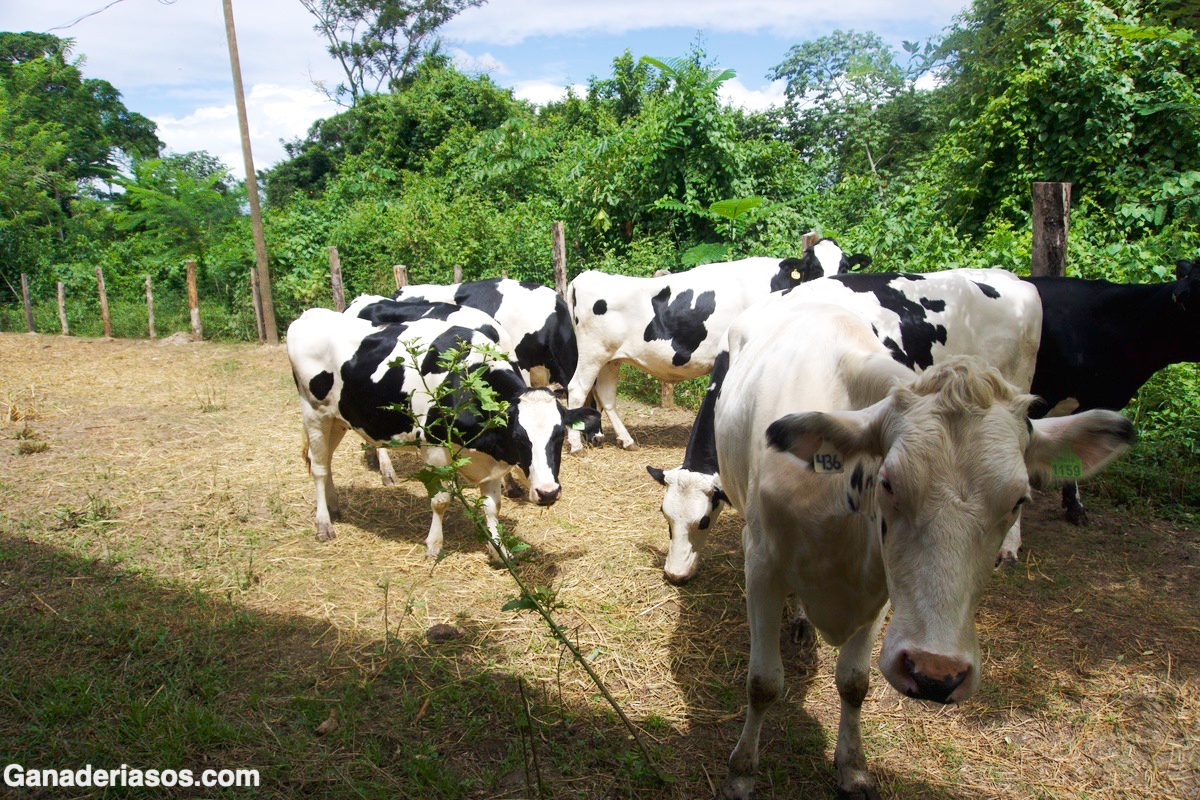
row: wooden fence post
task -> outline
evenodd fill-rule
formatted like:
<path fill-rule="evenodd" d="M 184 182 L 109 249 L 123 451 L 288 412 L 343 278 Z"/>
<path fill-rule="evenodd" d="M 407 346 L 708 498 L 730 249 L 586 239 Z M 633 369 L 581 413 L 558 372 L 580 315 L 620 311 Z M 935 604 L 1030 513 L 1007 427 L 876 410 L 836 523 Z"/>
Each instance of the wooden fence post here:
<path fill-rule="evenodd" d="M 805 251 L 812 247 L 820 240 L 821 236 L 819 232 L 814 230 L 803 235 L 802 240 L 802 246 Z"/>
<path fill-rule="evenodd" d="M 394 265 L 393 268 L 396 286 L 398 291 L 408 285 L 409 281 L 406 267 L 403 265 Z"/>
<path fill-rule="evenodd" d="M 461 283 L 463 280 L 463 267 L 460 263 L 453 266 L 453 283 Z"/>
<path fill-rule="evenodd" d="M 508 279 L 508 273 L 506 268 L 502 268 L 501 274 L 501 278 L 504 280 Z"/>
<path fill-rule="evenodd" d="M 33 315 L 27 275 L 22 272 L 20 277 L 21 281 L 23 300 L 28 332 L 32 334 L 36 332 Z"/>
<path fill-rule="evenodd" d="M 557 221 L 552 224 L 552 253 L 556 291 L 560 296 L 565 298 L 567 285 L 566 274 L 565 233 L 564 222 Z"/>
<path fill-rule="evenodd" d="M 1072 184 L 1056 182 L 1034 182 L 1032 186 L 1032 253 L 1031 276 L 1065 276 L 1066 258 Z"/>
<path fill-rule="evenodd" d="M 340 312 L 344 311 L 346 306 L 343 282 L 339 255 L 336 246 L 328 247 L 331 282 L 334 310 Z"/>
<path fill-rule="evenodd" d="M 65 306 L 65 287 L 63 281 L 58 281 L 57 286 L 58 311 L 63 336 L 69 336 L 69 329 Z"/>
<path fill-rule="evenodd" d="M 202 339 L 202 330 L 198 305 L 198 294 L 196 272 L 196 262 L 189 259 L 186 263 L 186 274 L 189 304 L 190 308 L 191 324 L 194 339 L 198 341 Z"/>
<path fill-rule="evenodd" d="M 153 340 L 156 339 L 156 329 L 154 313 L 154 303 L 152 289 L 152 282 L 151 278 L 148 274 L 145 278 L 145 289 L 147 306 L 149 339 Z"/>
<path fill-rule="evenodd" d="M 265 327 L 258 272 L 257 267 L 253 265 L 250 268 L 251 294 L 255 315 L 257 338 L 260 343 L 266 342 L 266 331 Z"/>
<path fill-rule="evenodd" d="M 105 338 L 113 338 L 113 334 L 106 291 L 102 270 L 99 266 L 95 268 L 101 309 L 103 329 Z"/>

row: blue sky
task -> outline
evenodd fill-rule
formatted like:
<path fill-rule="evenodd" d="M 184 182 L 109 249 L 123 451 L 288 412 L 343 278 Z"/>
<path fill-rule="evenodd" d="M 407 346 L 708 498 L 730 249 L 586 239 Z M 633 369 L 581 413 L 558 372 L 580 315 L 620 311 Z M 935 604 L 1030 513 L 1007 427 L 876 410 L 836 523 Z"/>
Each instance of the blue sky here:
<path fill-rule="evenodd" d="M 454 19 L 444 31 L 445 46 L 464 70 L 489 73 L 496 82 L 537 103 L 562 96 L 567 85 L 585 86 L 590 76 L 609 76 L 612 59 L 628 48 L 637 56 L 682 57 L 697 40 L 720 67 L 734 69 L 738 75 L 722 89 L 727 102 L 759 109 L 782 100 L 782 85 L 769 82 L 765 73 L 784 58 L 792 45 L 839 30 L 875 31 L 899 49 L 901 40 L 923 40 L 942 31 L 965 6 L 964 0 L 931 0 L 909 3 L 886 0 L 742 0 L 493 0 Z M 7 31 L 44 31 L 76 39 L 74 55 L 85 57 L 84 75 L 109 80 L 123 95 L 127 107 L 154 120 L 171 151 L 205 150 L 221 158 L 239 177 L 243 174 L 221 0 L 0 0 L 0 25 Z M 314 120 L 335 114 L 339 108 L 314 89 L 314 80 L 336 85 L 340 76 L 299 0 L 233 0 L 256 168 L 265 168 L 284 156 L 281 141 L 302 136 Z"/>

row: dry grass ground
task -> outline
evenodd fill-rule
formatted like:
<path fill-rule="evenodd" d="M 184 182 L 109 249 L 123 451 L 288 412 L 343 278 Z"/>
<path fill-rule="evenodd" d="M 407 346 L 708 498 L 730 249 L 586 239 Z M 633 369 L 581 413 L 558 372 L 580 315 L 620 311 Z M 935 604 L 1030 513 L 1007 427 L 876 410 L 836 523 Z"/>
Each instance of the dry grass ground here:
<path fill-rule="evenodd" d="M 410 481 L 388 489 L 363 468 L 357 443 L 347 437 L 334 463 L 346 513 L 333 542 L 318 543 L 313 532 L 312 487 L 301 460 L 298 405 L 282 349 L 206 343 L 177 345 L 2 334 L 0 349 L 0 758 L 30 766 L 253 767 L 263 771 L 262 797 L 711 797 L 740 728 L 747 652 L 737 514 L 722 517 L 695 582 L 677 589 L 660 578 L 666 539 L 659 489 L 643 468 L 679 464 L 691 414 L 629 404 L 626 418 L 642 450 L 595 449 L 563 461 L 564 500 L 547 509 L 505 500 L 501 520 L 532 546 L 520 568 L 530 583 L 555 588 L 563 621 L 649 741 L 671 784 L 658 787 L 593 687 L 532 616 L 500 611 L 514 593 L 509 576 L 491 567 L 458 511 L 448 515 L 445 559 L 433 566 L 422 557 L 430 513 L 422 486 Z M 1079 530 L 1062 522 L 1054 495 L 1043 494 L 1027 513 L 1022 563 L 994 578 L 979 615 L 986 670 L 981 695 L 961 708 L 933 708 L 898 697 L 877 674 L 863 714 L 868 757 L 886 798 L 1189 798 L 1200 794 L 1200 533 L 1172 524 L 1093 505 L 1091 527 Z M 793 669 L 788 692 L 765 726 L 758 792 L 761 799 L 832 796 L 832 745 L 838 717 L 830 648 L 824 646 L 810 688 Z M 431 644 L 424 632 L 450 622 L 463 636 Z M 414 468 L 412 456 L 401 455 L 397 470 Z"/>

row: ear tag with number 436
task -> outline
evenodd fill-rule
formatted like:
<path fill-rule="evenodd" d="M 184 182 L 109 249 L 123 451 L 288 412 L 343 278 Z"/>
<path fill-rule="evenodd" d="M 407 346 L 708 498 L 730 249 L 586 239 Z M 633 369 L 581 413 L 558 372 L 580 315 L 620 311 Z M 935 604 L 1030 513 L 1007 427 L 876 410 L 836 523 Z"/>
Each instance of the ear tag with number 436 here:
<path fill-rule="evenodd" d="M 1053 460 L 1051 465 L 1052 475 L 1056 478 L 1060 478 L 1073 479 L 1082 477 L 1082 460 L 1073 450 L 1067 450 L 1060 454 Z"/>
<path fill-rule="evenodd" d="M 843 472 L 843 457 L 830 441 L 826 440 L 813 455 L 813 470 L 820 474 L 834 474 Z"/>

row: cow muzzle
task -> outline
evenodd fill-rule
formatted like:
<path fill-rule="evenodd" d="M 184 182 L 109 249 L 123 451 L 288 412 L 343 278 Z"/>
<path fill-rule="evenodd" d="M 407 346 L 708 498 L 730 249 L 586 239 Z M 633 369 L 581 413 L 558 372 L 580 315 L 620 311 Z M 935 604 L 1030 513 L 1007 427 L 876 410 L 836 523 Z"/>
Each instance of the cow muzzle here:
<path fill-rule="evenodd" d="M 888 677 L 895 687 L 910 697 L 947 704 L 965 700 L 971 692 L 972 663 L 957 657 L 934 654 L 911 648 L 898 654 Z"/>
<path fill-rule="evenodd" d="M 555 486 L 549 489 L 537 488 L 534 491 L 536 503 L 541 506 L 548 506 L 554 504 L 561 496 L 561 486 Z"/>

